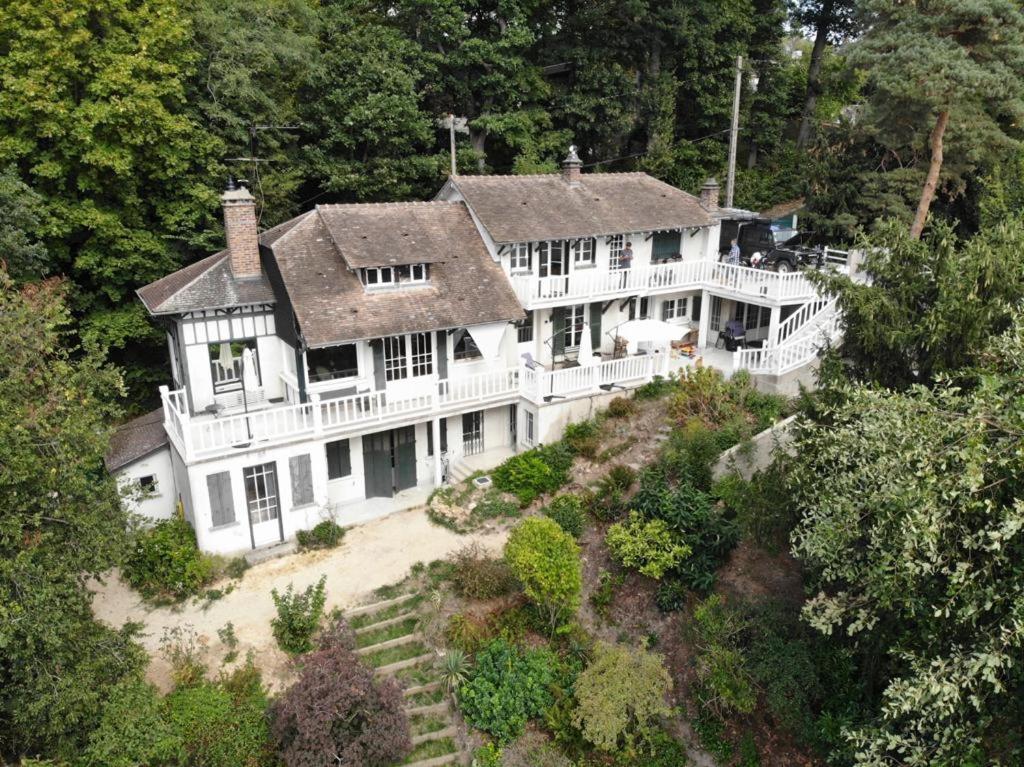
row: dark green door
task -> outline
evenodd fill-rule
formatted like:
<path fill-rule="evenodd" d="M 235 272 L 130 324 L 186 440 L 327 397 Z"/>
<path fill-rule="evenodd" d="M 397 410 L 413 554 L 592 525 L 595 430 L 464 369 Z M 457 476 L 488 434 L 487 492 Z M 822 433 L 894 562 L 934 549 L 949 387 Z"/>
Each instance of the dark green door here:
<path fill-rule="evenodd" d="M 397 491 L 416 486 L 416 466 L 415 429 L 412 425 L 391 431 L 392 438 L 394 461 L 394 486 Z"/>
<path fill-rule="evenodd" d="M 362 436 L 366 497 L 392 497 L 393 493 L 391 446 L 390 432 L 382 432 Z"/>

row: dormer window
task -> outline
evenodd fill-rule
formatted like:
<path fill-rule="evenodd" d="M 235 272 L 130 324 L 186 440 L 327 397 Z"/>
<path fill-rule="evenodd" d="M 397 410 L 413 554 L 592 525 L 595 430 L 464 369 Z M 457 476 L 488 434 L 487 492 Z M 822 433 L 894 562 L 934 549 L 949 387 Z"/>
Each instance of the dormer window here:
<path fill-rule="evenodd" d="M 531 272 L 531 245 L 528 243 L 517 243 L 512 246 L 510 257 L 510 267 L 512 273 Z"/>
<path fill-rule="evenodd" d="M 429 278 L 428 264 L 413 264 L 409 265 L 374 267 L 369 267 L 361 269 L 361 280 L 365 287 L 370 289 L 399 287 L 407 285 L 426 284 Z"/>

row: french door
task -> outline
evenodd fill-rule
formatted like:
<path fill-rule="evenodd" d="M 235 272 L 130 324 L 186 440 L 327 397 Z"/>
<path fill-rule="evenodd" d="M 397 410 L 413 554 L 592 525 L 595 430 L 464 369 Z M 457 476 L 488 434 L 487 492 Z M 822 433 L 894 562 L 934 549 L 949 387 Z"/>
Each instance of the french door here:
<path fill-rule="evenodd" d="M 483 411 L 474 411 L 462 415 L 463 429 L 463 452 L 464 456 L 468 456 L 482 453 L 484 449 L 483 430 Z"/>
<path fill-rule="evenodd" d="M 564 241 L 559 241 L 539 243 L 539 269 L 540 277 L 559 276 L 565 276 L 568 272 L 567 255 Z"/>
<path fill-rule="evenodd" d="M 283 541 L 280 516 L 280 506 L 275 464 L 271 462 L 245 468 L 243 472 L 252 544 L 253 548 Z"/>

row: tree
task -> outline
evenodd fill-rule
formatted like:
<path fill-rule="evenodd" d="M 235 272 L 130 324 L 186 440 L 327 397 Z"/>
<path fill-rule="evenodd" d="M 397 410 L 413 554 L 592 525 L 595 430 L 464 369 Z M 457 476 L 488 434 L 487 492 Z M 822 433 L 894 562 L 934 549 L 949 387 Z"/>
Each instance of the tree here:
<path fill-rule="evenodd" d="M 561 529 L 555 521 L 546 517 L 531 517 L 524 520 L 512 530 L 505 547 L 505 557 L 516 576 L 523 585 L 526 595 L 547 615 L 552 632 L 575 613 L 580 603 L 582 584 L 582 570 L 578 545 L 573 537 Z"/>
<path fill-rule="evenodd" d="M 806 147 L 812 137 L 818 100 L 822 92 L 821 74 L 827 47 L 830 43 L 834 45 L 849 37 L 858 27 L 855 0 L 788 0 L 792 20 L 799 26 L 814 30 L 814 41 L 809 61 L 804 102 L 796 144 L 797 150 Z"/>
<path fill-rule="evenodd" d="M 867 255 L 862 268 L 872 277 L 870 283 L 855 282 L 843 276 L 826 279 L 825 288 L 838 296 L 844 333 L 840 353 L 850 363 L 853 377 L 878 385 L 901 389 L 916 383 L 931 385 L 937 377 L 976 363 L 991 338 L 1009 328 L 1013 307 L 1024 293 L 1024 274 L 1019 256 L 1024 246 L 1024 220 L 1015 217 L 990 228 L 965 241 L 957 239 L 949 225 L 936 225 L 923 241 L 916 240 L 896 222 L 885 222 L 875 235 L 863 238 L 859 244 Z"/>
<path fill-rule="evenodd" d="M 269 734 L 266 693 L 259 680 L 258 672 L 250 666 L 248 671 L 243 667 L 241 673 L 248 674 L 255 684 L 243 685 L 241 689 L 233 689 L 229 682 L 204 680 L 196 684 L 180 687 L 170 693 L 165 700 L 167 720 L 182 743 L 186 756 L 183 764 L 210 767 L 259 767 L 269 762 L 267 755 Z"/>
<path fill-rule="evenodd" d="M 98 727 L 91 734 L 82 760 L 87 767 L 135 767 L 139 765 L 158 767 L 183 764 L 185 756 L 181 736 L 168 721 L 158 692 L 153 686 L 140 679 L 128 679 L 111 690 Z"/>
<path fill-rule="evenodd" d="M 669 714 L 666 698 L 672 688 L 672 680 L 659 655 L 640 649 L 636 649 L 600 642 L 595 647 L 592 663 L 579 675 L 575 685 L 575 695 L 579 707 L 573 712 L 573 720 L 587 739 L 601 750 L 614 751 L 624 743 L 627 749 L 633 748 L 637 740 L 650 733 L 652 720 Z"/>
<path fill-rule="evenodd" d="M 48 255 L 45 247 L 39 238 L 42 222 L 39 210 L 42 201 L 40 196 L 20 180 L 15 167 L 11 166 L 0 171 L 0 254 L 9 275 L 17 281 L 37 279 L 45 273 L 48 267 Z"/>
<path fill-rule="evenodd" d="M 0 755 L 38 754 L 69 758 L 76 755 L 99 719 L 101 704 L 120 680 L 138 674 L 144 663 L 144 653 L 132 640 L 132 629 L 118 632 L 93 621 L 86 581 L 106 572 L 122 556 L 128 519 L 114 481 L 103 465 L 112 421 L 119 415 L 112 401 L 123 393 L 119 373 L 106 365 L 93 347 L 75 349 L 67 332 L 70 316 L 63 300 L 65 285 L 55 280 L 16 289 L 4 272 L 0 271 L 0 467 L 0 495 L 4 500 L 0 526 Z"/>
<path fill-rule="evenodd" d="M 1003 763 L 1001 734 L 1024 732 L 1019 692 L 1024 681 L 1024 637 L 1020 618 L 1024 603 L 1024 467 L 1020 449 L 1024 415 L 1024 316 L 1017 315 L 1009 332 L 990 343 L 973 386 L 964 389 L 947 382 L 897 393 L 864 387 L 851 387 L 827 405 L 819 421 L 802 425 L 796 442 L 795 491 L 802 517 L 793 534 L 793 551 L 807 569 L 816 595 L 804 605 L 805 618 L 818 630 L 858 649 L 866 689 L 882 689 L 877 722 L 848 731 L 859 765 L 905 764 L 912 765 Z"/>
<path fill-rule="evenodd" d="M 383 767 L 401 761 L 411 750 L 409 724 L 403 710 L 404 700 L 397 683 L 392 679 L 375 680 L 372 670 L 363 665 L 351 650 L 339 643 L 331 643 L 304 657 L 299 679 L 274 702 L 271 709 L 271 735 L 277 752 L 287 767 L 329 767 L 340 764 L 356 767 Z"/>
<path fill-rule="evenodd" d="M 866 31 L 851 53 L 851 62 L 867 71 L 871 88 L 869 121 L 884 133 L 920 135 L 923 126 L 928 126 L 929 162 L 910 232 L 913 239 L 920 237 L 940 180 L 949 131 L 958 141 L 983 146 L 988 152 L 1010 144 L 1008 133 L 1024 116 L 1024 16 L 1018 4 L 1007 0 L 935 0 L 925 3 L 907 3 L 896 0 L 862 0 L 867 22 Z"/>

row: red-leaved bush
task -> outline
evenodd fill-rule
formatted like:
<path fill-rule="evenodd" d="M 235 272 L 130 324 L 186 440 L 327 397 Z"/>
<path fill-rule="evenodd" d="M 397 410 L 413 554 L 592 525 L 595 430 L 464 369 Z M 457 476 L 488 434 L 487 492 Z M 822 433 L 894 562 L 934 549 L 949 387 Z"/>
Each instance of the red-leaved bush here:
<path fill-rule="evenodd" d="M 375 680 L 373 674 L 343 642 L 326 641 L 317 650 L 302 657 L 302 668 L 299 680 L 276 700 L 271 711 L 271 734 L 276 750 L 287 767 L 386 767 L 402 760 L 412 749 L 409 722 L 403 710 L 403 695 L 393 679 Z"/>

